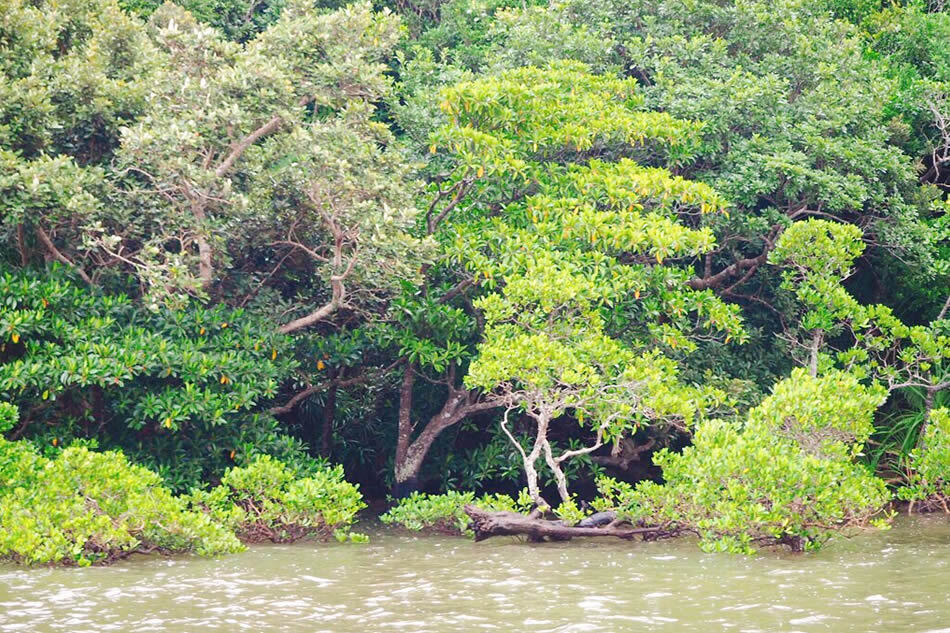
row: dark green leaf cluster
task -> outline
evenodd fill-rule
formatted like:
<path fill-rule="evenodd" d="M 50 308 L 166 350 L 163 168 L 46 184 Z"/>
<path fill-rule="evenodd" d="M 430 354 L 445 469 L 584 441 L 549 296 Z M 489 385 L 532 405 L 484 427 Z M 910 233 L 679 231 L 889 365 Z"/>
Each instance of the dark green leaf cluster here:
<path fill-rule="evenodd" d="M 290 341 L 258 315 L 220 305 L 208 307 L 194 305 L 180 311 L 167 308 L 151 311 L 136 306 L 127 296 L 94 294 L 59 275 L 2 275 L 0 279 L 0 394 L 21 406 L 21 434 L 47 445 L 65 444 L 73 437 L 102 437 L 105 444 L 120 447 L 172 478 L 169 483 L 180 489 L 197 483 L 202 476 L 258 452 L 276 448 L 282 441 L 272 419 L 260 414 L 260 405 L 276 395 L 279 385 L 296 364 L 289 352 Z M 291 445 L 279 453 L 289 457 L 296 449 Z"/>

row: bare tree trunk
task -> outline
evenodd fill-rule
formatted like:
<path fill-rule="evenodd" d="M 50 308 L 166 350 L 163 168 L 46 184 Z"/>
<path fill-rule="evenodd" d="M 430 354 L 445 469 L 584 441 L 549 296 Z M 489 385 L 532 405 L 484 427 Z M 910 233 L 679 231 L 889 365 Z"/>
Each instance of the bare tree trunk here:
<path fill-rule="evenodd" d="M 418 485 L 418 472 L 414 472 L 406 466 L 407 456 L 413 428 L 411 421 L 411 413 L 413 396 L 412 392 L 415 381 L 415 372 L 412 364 L 408 363 L 406 367 L 400 387 L 398 418 L 397 440 L 394 463 L 395 479 L 394 495 L 398 498 L 409 495 Z M 415 476 L 416 481 L 409 481 Z"/>
<path fill-rule="evenodd" d="M 568 490 L 566 477 L 558 462 L 554 458 L 551 445 L 545 436 L 543 448 L 546 462 L 551 469 L 554 475 L 558 491 L 562 502 L 570 501 L 570 496 Z"/>
<path fill-rule="evenodd" d="M 209 289 L 212 283 L 214 274 L 212 260 L 212 250 L 210 245 L 206 238 L 202 236 L 198 236 L 197 241 L 199 253 L 199 276 L 202 286 L 205 290 Z"/>
<path fill-rule="evenodd" d="M 545 444 L 547 444 L 547 434 L 549 423 L 549 417 L 546 413 L 542 413 L 536 418 L 537 426 L 537 435 L 532 450 L 529 454 L 523 456 L 523 460 L 527 481 L 529 493 L 532 499 L 538 507 L 545 507 L 550 506 L 540 494 L 539 477 L 535 464 L 541 454 Z"/>
<path fill-rule="evenodd" d="M 16 229 L 17 245 L 21 262 L 21 266 L 26 267 L 29 263 L 29 253 L 26 242 L 25 227 L 23 223 L 18 223 Z"/>
<path fill-rule="evenodd" d="M 199 276 L 204 290 L 210 289 L 213 279 L 214 272 L 212 258 L 212 249 L 207 237 L 201 232 L 206 228 L 207 222 L 207 216 L 201 202 L 193 194 L 187 193 L 190 202 L 192 213 L 198 225 L 196 237 L 195 239 L 198 247 L 199 263 Z"/>
<path fill-rule="evenodd" d="M 420 471 L 426 457 L 434 442 L 444 430 L 458 423 L 474 413 L 500 406 L 497 402 L 476 400 L 474 393 L 466 389 L 454 387 L 451 382 L 454 378 L 454 371 L 450 372 L 448 394 L 442 407 L 438 413 L 430 418 L 417 437 L 412 439 L 414 426 L 411 422 L 412 390 L 415 375 L 410 366 L 404 376 L 400 391 L 400 404 L 398 422 L 397 446 L 395 461 L 395 496 L 404 496 L 418 489 Z"/>

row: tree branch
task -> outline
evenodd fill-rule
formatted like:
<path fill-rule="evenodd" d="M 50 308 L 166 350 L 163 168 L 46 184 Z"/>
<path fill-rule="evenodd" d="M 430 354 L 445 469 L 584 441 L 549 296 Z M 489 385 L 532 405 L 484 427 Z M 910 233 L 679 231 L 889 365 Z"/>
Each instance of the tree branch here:
<path fill-rule="evenodd" d="M 948 310 L 950 310 L 950 295 L 948 295 L 947 299 L 943 307 L 935 320 L 942 320 L 947 314 Z"/>
<path fill-rule="evenodd" d="M 324 319 L 334 313 L 339 306 L 335 297 L 330 302 L 306 315 L 298 318 L 278 328 L 278 331 L 283 334 L 288 334 L 307 327 Z"/>
<path fill-rule="evenodd" d="M 215 170 L 215 175 L 220 178 L 231 168 L 236 160 L 253 144 L 261 138 L 272 133 L 278 129 L 284 120 L 279 116 L 273 116 L 269 121 L 240 140 L 237 144 L 233 144 L 230 152 Z"/>
<path fill-rule="evenodd" d="M 765 251 L 756 257 L 743 259 L 732 264 L 718 273 L 709 277 L 691 279 L 688 283 L 689 287 L 695 290 L 701 290 L 720 287 L 733 276 L 750 269 L 754 270 L 766 262 L 771 247 L 768 247 Z"/>
<path fill-rule="evenodd" d="M 88 285 L 93 286 L 95 285 L 92 280 L 81 268 L 77 266 L 58 250 L 48 235 L 41 226 L 36 225 L 35 230 L 37 236 L 52 257 L 75 271 Z"/>
<path fill-rule="evenodd" d="M 782 229 L 781 224 L 772 227 L 768 235 L 764 237 L 765 245 L 763 250 L 758 256 L 744 259 L 735 262 L 718 273 L 711 275 L 705 275 L 701 278 L 695 278 L 687 282 L 690 288 L 697 290 L 702 290 L 712 288 L 718 288 L 725 284 L 730 278 L 748 270 L 742 281 L 749 279 L 758 267 L 767 262 L 768 255 L 774 247 L 775 239 Z M 739 282 L 728 288 L 731 290 L 743 282 Z M 708 271 L 708 262 L 705 267 Z"/>
<path fill-rule="evenodd" d="M 298 403 L 302 401 L 325 388 L 326 388 L 326 385 L 311 385 L 306 388 L 292 397 L 288 402 L 283 405 L 270 408 L 268 411 L 271 415 L 280 415 L 288 413 L 292 411 Z"/>

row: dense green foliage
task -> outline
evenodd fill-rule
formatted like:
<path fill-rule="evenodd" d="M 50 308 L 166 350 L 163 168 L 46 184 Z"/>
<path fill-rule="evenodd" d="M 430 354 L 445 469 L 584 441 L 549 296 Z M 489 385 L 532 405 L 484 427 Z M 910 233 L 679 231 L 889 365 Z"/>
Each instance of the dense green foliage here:
<path fill-rule="evenodd" d="M 609 500 L 635 520 L 699 533 L 704 547 L 744 552 L 764 543 L 817 548 L 835 529 L 867 524 L 887 500 L 886 479 L 914 509 L 947 509 L 946 403 L 950 387 L 950 16 L 945 2 L 851 0 L 568 0 L 552 3 L 499 0 L 428 0 L 345 4 L 336 0 L 6 0 L 0 6 L 0 429 L 3 433 L 4 519 L 36 526 L 16 533 L 3 555 L 25 561 L 94 562 L 142 550 L 233 550 L 228 529 L 248 539 L 346 536 L 363 497 L 475 488 L 473 495 L 521 490 L 542 509 L 556 498 L 569 523 L 606 474 Z M 412 526 L 460 527 L 466 495 L 411 496 L 386 516 Z M 62 481 L 73 471 L 96 501 L 86 502 Z M 28 519 L 32 498 L 59 511 Z M 161 534 L 150 525 L 162 512 L 177 513 Z M 120 485 L 128 507 L 107 506 Z M 191 511 L 174 495 L 191 489 Z"/>
<path fill-rule="evenodd" d="M 698 533 L 702 547 L 708 550 L 750 552 L 760 545 L 785 544 L 797 551 L 818 547 L 839 528 L 866 525 L 882 511 L 890 496 L 883 481 L 872 476 L 864 467 L 852 461 L 872 430 L 871 417 L 883 398 L 881 391 L 865 389 L 849 374 L 833 374 L 816 380 L 799 369 L 780 383 L 763 403 L 750 411 L 745 425 L 715 420 L 701 423 L 693 436 L 693 445 L 676 454 L 665 449 L 653 458 L 663 469 L 665 484 L 645 482 L 619 496 L 619 509 L 636 519 Z"/>
<path fill-rule="evenodd" d="M 194 506 L 208 512 L 212 517 L 235 530 L 243 541 L 256 541 L 289 542 L 310 536 L 326 539 L 332 535 L 339 540 L 364 540 L 364 536 L 348 531 L 357 512 L 365 506 L 357 487 L 345 481 L 341 467 L 321 469 L 305 477 L 296 477 L 294 471 L 281 462 L 265 454 L 244 467 L 235 467 L 226 471 L 219 485 L 209 491 L 194 490 L 188 499 Z"/>
<path fill-rule="evenodd" d="M 206 555 L 239 551 L 243 548 L 233 532 L 204 514 L 190 510 L 184 500 L 175 496 L 163 485 L 160 477 L 146 468 L 130 464 L 121 453 L 91 451 L 81 446 L 68 447 L 53 459 L 42 458 L 30 444 L 0 440 L 0 557 L 29 564 L 58 563 L 84 565 L 114 560 L 138 552 L 195 552 Z"/>
<path fill-rule="evenodd" d="M 40 455 L 31 443 L 0 440 L 0 558 L 28 564 L 56 563 L 86 565 L 111 562 L 138 552 L 191 552 L 207 555 L 241 551 L 241 542 L 288 541 L 310 536 L 360 541 L 366 537 L 348 530 L 357 512 L 365 506 L 357 487 L 343 480 L 342 468 L 322 469 L 302 478 L 285 464 L 265 454 L 246 467 L 227 470 L 220 485 L 209 491 L 194 490 L 189 496 L 174 496 L 157 474 L 141 466 L 130 464 L 121 452 L 97 452 L 76 444 L 59 452 L 51 459 Z M 16 406 L 0 402 L 0 429 L 12 427 L 17 418 Z"/>
<path fill-rule="evenodd" d="M 49 275 L 6 275 L 0 278 L 0 330 L 5 331 L 5 361 L 0 367 L 0 390 L 20 405 L 21 421 L 17 434 L 47 445 L 67 444 L 74 438 L 98 438 L 103 446 L 120 447 L 137 461 L 156 470 L 178 491 L 260 451 L 300 462 L 306 461 L 297 442 L 279 432 L 273 420 L 255 408 L 260 401 L 273 397 L 294 366 L 288 341 L 258 316 L 221 305 L 208 307 L 192 305 L 180 310 L 144 310 L 124 295 L 96 295 L 57 274 Z"/>
<path fill-rule="evenodd" d="M 450 490 L 442 494 L 427 494 L 416 492 L 402 499 L 393 507 L 379 518 L 385 524 L 395 524 L 414 531 L 430 531 L 449 534 L 471 534 L 470 519 L 464 512 L 464 505 L 473 505 L 487 510 L 512 512 L 525 511 L 531 504 L 530 495 L 523 492 L 517 501 L 511 497 L 503 494 L 485 494 L 477 498 L 473 492 L 462 492 Z"/>
<path fill-rule="evenodd" d="M 921 437 L 920 445 L 909 452 L 907 463 L 909 478 L 908 485 L 899 490 L 899 498 L 920 504 L 924 509 L 950 512 L 948 505 L 950 501 L 950 411 L 946 407 L 932 410 L 928 426 Z"/>

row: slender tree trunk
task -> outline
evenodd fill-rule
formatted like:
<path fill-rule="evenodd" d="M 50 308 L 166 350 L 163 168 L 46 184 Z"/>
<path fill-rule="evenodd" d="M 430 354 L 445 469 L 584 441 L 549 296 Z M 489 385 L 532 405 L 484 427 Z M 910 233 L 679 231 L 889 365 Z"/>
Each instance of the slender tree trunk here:
<path fill-rule="evenodd" d="M 523 459 L 529 494 L 538 507 L 543 507 L 550 506 L 540 494 L 539 477 L 535 465 L 542 452 L 547 441 L 547 434 L 549 423 L 549 416 L 545 413 L 541 413 L 535 418 L 537 423 L 537 433 L 535 441 L 531 451 Z"/>
<path fill-rule="evenodd" d="M 202 287 L 206 290 L 210 289 L 213 279 L 214 272 L 212 258 L 212 249 L 208 240 L 201 232 L 205 227 L 207 223 L 207 217 L 200 203 L 192 199 L 192 212 L 199 225 L 196 241 L 198 247 L 199 263 L 199 277 L 202 283 Z"/>
<path fill-rule="evenodd" d="M 21 262 L 21 266 L 26 267 L 29 263 L 29 251 L 26 242 L 25 227 L 23 223 L 18 223 L 16 229 L 17 245 Z"/>
<path fill-rule="evenodd" d="M 411 412 L 413 396 L 412 392 L 415 381 L 415 374 L 413 366 L 410 362 L 406 367 L 400 387 L 398 417 L 397 440 L 394 464 L 395 485 L 393 492 L 395 497 L 399 498 L 410 495 L 418 486 L 418 469 L 413 469 L 407 466 L 407 457 L 413 428 L 411 420 Z"/>
<path fill-rule="evenodd" d="M 546 462 L 551 469 L 554 475 L 559 495 L 563 502 L 570 501 L 570 496 L 568 490 L 566 477 L 558 462 L 555 460 L 550 443 L 545 436 L 543 448 Z"/>

